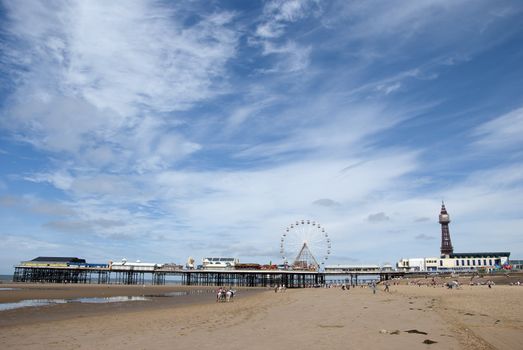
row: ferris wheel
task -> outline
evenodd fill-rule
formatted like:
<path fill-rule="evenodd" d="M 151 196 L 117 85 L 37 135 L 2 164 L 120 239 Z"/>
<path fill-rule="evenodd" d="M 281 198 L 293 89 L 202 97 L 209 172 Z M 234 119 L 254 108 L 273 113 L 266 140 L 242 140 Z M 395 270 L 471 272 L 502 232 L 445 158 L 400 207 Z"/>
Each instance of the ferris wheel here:
<path fill-rule="evenodd" d="M 287 227 L 281 237 L 280 244 L 280 254 L 284 264 L 293 266 L 294 268 L 309 269 L 318 269 L 322 267 L 328 259 L 331 251 L 331 241 L 326 230 L 321 224 L 311 220 L 300 220 L 293 223 Z"/>

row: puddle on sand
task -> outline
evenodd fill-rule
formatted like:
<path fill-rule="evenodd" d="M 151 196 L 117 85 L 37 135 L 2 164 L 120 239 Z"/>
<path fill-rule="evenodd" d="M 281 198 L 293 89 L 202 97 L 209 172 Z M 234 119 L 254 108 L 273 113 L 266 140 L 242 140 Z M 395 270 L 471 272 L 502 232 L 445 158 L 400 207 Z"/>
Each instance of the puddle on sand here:
<path fill-rule="evenodd" d="M 0 303 L 0 311 L 4 311 L 9 310 L 28 307 L 39 307 L 57 304 L 76 303 L 98 304 L 119 302 L 138 301 L 148 301 L 155 297 L 174 297 L 208 293 L 213 291 L 205 290 L 191 290 L 189 291 L 180 291 L 149 295 L 135 296 L 124 296 L 102 297 L 90 297 L 71 299 L 31 299 L 10 303 Z M 9 290 L 14 290 L 14 288 Z"/>
<path fill-rule="evenodd" d="M 150 299 L 144 296 L 117 296 L 113 297 L 103 297 L 81 298 L 75 299 L 68 301 L 73 303 L 75 302 L 84 303 L 109 303 L 116 302 L 139 301 L 143 301 L 150 300 Z"/>
<path fill-rule="evenodd" d="M 6 291 L 19 290 L 19 288 L 0 288 L 0 291 Z"/>
<path fill-rule="evenodd" d="M 178 296 L 197 295 L 215 293 L 215 291 L 213 290 L 189 290 L 187 291 L 182 291 L 170 292 L 159 294 L 154 294 L 148 295 L 146 296 L 155 297 L 174 297 Z"/>
<path fill-rule="evenodd" d="M 63 304 L 68 302 L 64 299 L 31 299 L 29 300 L 23 300 L 18 302 L 8 303 L 0 303 L 0 311 L 10 310 L 19 308 L 30 307 L 34 307 L 45 306 L 53 304 Z"/>
<path fill-rule="evenodd" d="M 138 301 L 151 300 L 143 296 L 118 296 L 116 297 L 94 298 L 61 299 L 33 299 L 23 300 L 18 302 L 8 303 L 0 303 L 0 311 L 3 311 L 21 308 L 32 307 L 36 307 L 47 306 L 56 304 L 79 303 L 108 303 L 117 302 Z"/>

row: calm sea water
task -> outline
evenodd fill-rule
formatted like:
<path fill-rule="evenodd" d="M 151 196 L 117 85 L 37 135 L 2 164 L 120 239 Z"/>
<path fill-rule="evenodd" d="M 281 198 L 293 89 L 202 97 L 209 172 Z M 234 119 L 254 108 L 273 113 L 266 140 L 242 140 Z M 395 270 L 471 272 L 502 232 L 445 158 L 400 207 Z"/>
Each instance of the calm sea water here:
<path fill-rule="evenodd" d="M 13 275 L 0 275 L 0 283 L 3 283 L 12 282 Z"/>

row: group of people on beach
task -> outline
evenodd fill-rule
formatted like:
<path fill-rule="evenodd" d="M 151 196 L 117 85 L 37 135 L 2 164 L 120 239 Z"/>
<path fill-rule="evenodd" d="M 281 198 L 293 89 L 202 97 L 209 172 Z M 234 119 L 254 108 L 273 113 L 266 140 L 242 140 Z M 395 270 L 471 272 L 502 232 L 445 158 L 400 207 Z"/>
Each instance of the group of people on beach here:
<path fill-rule="evenodd" d="M 359 286 L 362 288 L 368 287 L 372 290 L 373 294 L 376 294 L 377 289 L 377 285 L 375 281 L 372 281 L 366 285 L 362 284 Z M 356 286 L 355 285 L 347 284 L 342 284 L 341 287 L 342 290 L 345 290 L 350 291 L 352 285 L 352 288 L 356 288 Z M 390 282 L 388 281 L 386 281 L 383 283 L 384 287 L 384 292 L 390 292 Z"/>
<path fill-rule="evenodd" d="M 223 287 L 221 287 L 217 290 L 216 301 L 217 302 L 229 302 L 233 301 L 233 299 L 236 293 L 236 291 L 231 289 L 232 288 L 227 289 Z"/>
<path fill-rule="evenodd" d="M 280 292 L 284 292 L 286 291 L 286 287 L 285 284 L 281 284 L 283 285 L 276 285 L 274 289 L 275 294 L 276 293 Z"/>

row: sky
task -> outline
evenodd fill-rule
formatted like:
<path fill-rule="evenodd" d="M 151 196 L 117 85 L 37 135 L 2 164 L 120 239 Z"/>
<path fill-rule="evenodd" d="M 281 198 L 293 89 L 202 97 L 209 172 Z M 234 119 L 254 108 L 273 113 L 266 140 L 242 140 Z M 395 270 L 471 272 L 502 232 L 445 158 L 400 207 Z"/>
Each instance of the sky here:
<path fill-rule="evenodd" d="M 1 1 L 0 7 L 0 273 L 12 273 L 14 264 L 40 256 L 77 256 L 92 262 L 126 259 L 162 263 L 185 263 L 189 255 L 198 261 L 207 256 L 237 257 L 243 262 L 280 262 L 280 239 L 286 228 L 298 220 L 314 220 L 324 227 L 332 244 L 328 264 L 393 264 L 402 257 L 439 256 L 440 230 L 437 218 L 443 199 L 451 217 L 450 232 L 455 252 L 511 251 L 511 257 L 523 259 L 523 7 L 522 1 L 447 0 L 405 1 L 59 1 Z M 325 254 L 323 238 L 312 251 L 320 260 Z"/>

